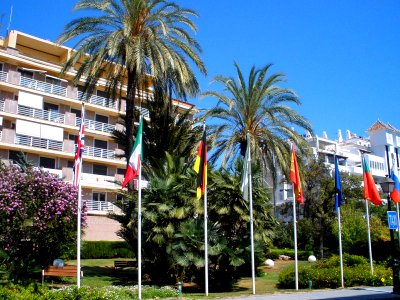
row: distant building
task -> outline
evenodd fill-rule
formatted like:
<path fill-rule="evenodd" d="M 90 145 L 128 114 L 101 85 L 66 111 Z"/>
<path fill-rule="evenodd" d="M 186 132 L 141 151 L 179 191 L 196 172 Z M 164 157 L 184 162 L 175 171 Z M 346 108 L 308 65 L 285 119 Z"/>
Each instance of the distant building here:
<path fill-rule="evenodd" d="M 383 179 L 388 173 L 386 149 L 388 150 L 389 164 L 390 170 L 394 166 L 398 171 L 400 160 L 399 154 L 400 144 L 400 131 L 389 124 L 386 124 L 378 120 L 367 130 L 369 137 L 361 137 L 347 130 L 344 138 L 340 129 L 336 140 L 329 139 L 325 131 L 322 137 L 312 136 L 308 132 L 305 137 L 312 149 L 315 158 L 322 157 L 325 162 L 334 171 L 334 155 L 336 154 L 339 158 L 339 168 L 341 172 L 345 172 L 362 176 L 363 172 L 362 165 L 362 155 L 363 153 L 369 166 L 376 183 Z M 278 207 L 284 203 L 292 202 L 293 192 L 291 183 L 285 182 L 285 178 L 280 173 L 280 181 L 281 183 L 275 192 L 275 205 Z"/>
<path fill-rule="evenodd" d="M 86 101 L 85 140 L 85 151 L 83 155 L 82 196 L 88 210 L 88 226 L 84 236 L 84 240 L 119 240 L 116 231 L 120 228 L 119 223 L 106 217 L 110 211 L 118 212 L 118 208 L 113 203 L 117 198 L 121 186 L 115 183 L 123 181 L 127 160 L 118 156 L 124 153 L 113 140 L 111 133 L 117 126 L 118 116 L 125 111 L 125 100 L 121 98 L 121 106 L 118 108 L 118 102 L 107 98 L 105 91 L 105 79 L 100 80 L 94 94 L 87 98 L 82 91 L 82 86 L 74 87 L 72 81 L 76 72 L 71 68 L 62 79 L 59 75 L 60 70 L 71 54 L 72 49 L 17 31 L 11 31 L 5 39 L 0 39 L 0 158 L 4 161 L 16 161 L 19 152 L 23 152 L 25 158 L 35 166 L 46 170 L 72 183 L 75 143 L 81 118 L 81 102 Z M 173 99 L 173 104 L 181 110 L 192 109 L 193 105 Z M 152 88 L 150 79 L 148 85 L 141 93 L 151 95 Z M 140 109 L 145 117 L 150 117 L 145 102 Z"/>

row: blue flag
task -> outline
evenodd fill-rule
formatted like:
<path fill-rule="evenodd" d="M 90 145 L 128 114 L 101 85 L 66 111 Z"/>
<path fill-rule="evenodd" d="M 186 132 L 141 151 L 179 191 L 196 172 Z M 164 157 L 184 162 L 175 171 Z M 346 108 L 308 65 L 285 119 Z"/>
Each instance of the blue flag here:
<path fill-rule="evenodd" d="M 336 155 L 335 156 L 335 211 L 338 211 L 338 209 L 342 204 L 343 202 L 342 187 L 341 183 L 339 170 L 338 165 L 338 159 Z"/>

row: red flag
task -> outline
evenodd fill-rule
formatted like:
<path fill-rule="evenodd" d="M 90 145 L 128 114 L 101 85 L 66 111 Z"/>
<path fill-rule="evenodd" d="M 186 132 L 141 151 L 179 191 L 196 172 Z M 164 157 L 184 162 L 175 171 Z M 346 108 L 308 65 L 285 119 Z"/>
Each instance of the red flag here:
<path fill-rule="evenodd" d="M 364 185 L 364 198 L 372 202 L 376 206 L 381 204 L 382 202 L 381 198 L 378 191 L 371 173 L 370 170 L 369 166 L 366 161 L 364 157 L 362 159 L 363 163 L 364 175 L 363 173 Z"/>
<path fill-rule="evenodd" d="M 74 160 L 74 173 L 73 184 L 74 186 L 78 186 L 80 182 L 81 173 L 82 165 L 82 155 L 84 151 L 85 131 L 85 112 L 84 103 L 82 103 L 81 120 L 81 121 L 76 148 Z"/>
<path fill-rule="evenodd" d="M 204 193 L 206 185 L 207 185 L 207 150 L 206 135 L 206 131 L 204 127 L 204 129 L 203 136 L 201 141 L 199 147 L 195 162 L 194 167 L 195 172 L 198 174 L 197 179 L 197 190 L 196 197 L 198 201 Z"/>
<path fill-rule="evenodd" d="M 293 184 L 294 193 L 296 201 L 300 203 L 300 204 L 304 204 L 303 194 L 302 190 L 300 177 L 299 172 L 296 155 L 295 152 L 294 148 L 292 145 L 291 157 L 290 178 L 290 179 Z"/>

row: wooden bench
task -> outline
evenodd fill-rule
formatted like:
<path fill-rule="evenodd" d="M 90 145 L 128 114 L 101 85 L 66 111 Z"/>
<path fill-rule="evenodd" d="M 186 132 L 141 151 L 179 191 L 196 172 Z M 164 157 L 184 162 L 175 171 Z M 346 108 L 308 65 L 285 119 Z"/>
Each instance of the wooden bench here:
<path fill-rule="evenodd" d="M 68 277 L 77 277 L 77 266 L 69 265 L 65 265 L 67 266 L 60 267 L 54 266 L 50 266 L 45 269 L 42 270 L 42 283 L 43 285 L 44 281 L 45 276 Z M 83 272 L 81 271 L 79 276 L 83 277 Z"/>
<path fill-rule="evenodd" d="M 121 268 L 121 269 L 127 267 L 137 267 L 137 262 L 135 261 L 129 261 L 115 260 L 114 263 L 114 269 Z"/>

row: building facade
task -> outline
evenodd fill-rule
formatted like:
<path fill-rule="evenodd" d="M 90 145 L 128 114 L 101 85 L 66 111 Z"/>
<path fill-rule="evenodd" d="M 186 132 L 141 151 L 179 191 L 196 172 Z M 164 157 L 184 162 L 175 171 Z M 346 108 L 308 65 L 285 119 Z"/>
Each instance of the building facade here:
<path fill-rule="evenodd" d="M 106 217 L 109 212 L 118 212 L 118 208 L 112 203 L 117 199 L 126 167 L 126 160 L 120 157 L 123 152 L 113 140 L 111 132 L 120 126 L 117 122 L 118 118 L 125 110 L 125 99 L 113 100 L 107 99 L 105 88 L 105 80 L 100 80 L 93 95 L 84 95 L 81 86 L 76 87 L 71 84 L 76 72 L 72 69 L 61 78 L 59 74 L 63 65 L 69 58 L 73 50 L 33 36 L 16 31 L 11 31 L 6 38 L 0 40 L 0 159 L 6 162 L 18 160 L 20 152 L 33 166 L 42 168 L 72 183 L 75 145 L 81 119 L 81 102 L 85 101 L 85 151 L 83 155 L 82 183 L 82 198 L 86 205 L 88 216 L 88 226 L 85 231 L 84 240 L 107 240 L 111 241 L 120 239 L 116 234 L 120 224 Z M 191 104 L 175 100 L 172 102 L 178 109 L 185 110 L 194 108 Z M 144 105 L 139 108 L 145 117 L 149 117 L 149 111 Z M 151 83 L 143 92 L 151 94 Z"/>

